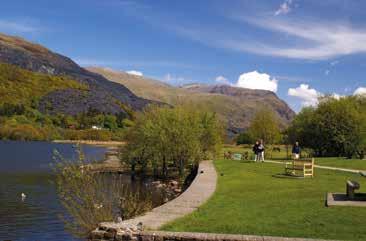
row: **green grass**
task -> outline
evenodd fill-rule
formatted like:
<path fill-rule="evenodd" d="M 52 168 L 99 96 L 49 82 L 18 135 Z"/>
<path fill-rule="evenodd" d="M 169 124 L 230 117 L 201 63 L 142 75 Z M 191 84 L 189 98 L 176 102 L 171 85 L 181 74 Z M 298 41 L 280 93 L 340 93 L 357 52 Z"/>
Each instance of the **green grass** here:
<path fill-rule="evenodd" d="M 211 199 L 195 212 L 164 227 L 162 230 L 243 234 L 315 238 L 351 240 L 366 240 L 366 230 L 365 226 L 366 208 L 356 207 L 325 207 L 325 196 L 327 192 L 344 192 L 347 178 L 361 182 L 361 191 L 366 192 L 366 179 L 358 175 L 344 172 L 316 169 L 314 179 L 297 179 L 279 178 L 272 176 L 283 172 L 283 166 L 277 164 L 244 162 L 220 159 L 214 162 L 218 173 L 224 176 L 219 175 L 217 190 Z"/>
<path fill-rule="evenodd" d="M 330 157 L 328 158 L 316 158 L 316 164 L 319 165 L 336 167 L 345 168 L 355 169 L 362 170 L 366 170 L 366 160 L 354 159 L 349 159 L 334 157 Z"/>
<path fill-rule="evenodd" d="M 315 157 L 315 164 L 318 165 L 334 167 L 353 169 L 362 170 L 366 170 L 366 160 L 354 159 L 348 159 L 341 157 Z M 250 153 L 250 159 L 253 160 L 254 158 L 253 153 L 250 146 L 246 145 L 245 146 L 241 146 L 227 145 L 223 150 L 223 152 L 231 151 L 233 153 L 243 153 L 247 151 Z M 272 159 L 269 155 L 266 150 L 267 155 L 266 156 L 266 160 L 274 160 L 278 161 L 282 160 L 286 160 L 287 152 L 285 146 L 280 146 L 281 150 L 281 152 L 272 152 Z M 289 153 L 291 153 L 291 147 L 289 147 Z M 223 158 L 223 154 L 222 152 L 222 156 Z"/>

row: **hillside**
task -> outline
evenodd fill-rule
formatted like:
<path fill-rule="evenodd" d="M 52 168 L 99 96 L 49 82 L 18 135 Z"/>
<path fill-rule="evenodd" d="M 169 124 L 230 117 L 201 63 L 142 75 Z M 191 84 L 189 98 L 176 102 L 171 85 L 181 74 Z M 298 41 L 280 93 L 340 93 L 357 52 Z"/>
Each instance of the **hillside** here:
<path fill-rule="evenodd" d="M 241 130 L 248 128 L 250 121 L 258 109 L 265 107 L 272 109 L 277 115 L 283 126 L 286 125 L 291 121 L 295 114 L 286 103 L 281 100 L 272 92 L 260 90 L 254 90 L 218 85 L 214 86 L 206 85 L 192 85 L 179 88 L 168 85 L 159 81 L 137 76 L 131 75 L 124 72 L 116 71 L 106 68 L 101 68 L 93 67 L 87 69 L 93 72 L 100 74 L 112 81 L 126 86 L 139 96 L 153 100 L 165 102 L 172 105 L 183 104 L 188 104 L 196 108 L 205 109 L 216 112 L 220 117 L 226 123 L 231 134 L 237 133 Z"/>
<path fill-rule="evenodd" d="M 79 66 L 69 58 L 53 52 L 40 45 L 31 43 L 21 38 L 0 34 L 0 63 L 5 63 L 14 65 L 30 71 L 55 76 L 68 76 L 66 78 L 75 80 L 87 87 L 87 91 L 75 88 L 71 88 L 53 89 L 39 99 L 39 109 L 43 112 L 47 112 L 51 114 L 61 113 L 73 115 L 93 109 L 106 113 L 126 113 L 126 109 L 140 110 L 148 104 L 152 102 L 137 96 L 124 86 L 107 80 L 102 76 L 88 71 Z"/>
<path fill-rule="evenodd" d="M 265 90 L 256 90 L 241 88 L 225 85 L 193 85 L 191 86 L 183 86 L 182 88 L 192 91 L 200 93 L 212 93 L 219 94 L 236 97 L 244 102 L 248 102 L 252 101 L 256 103 L 260 102 L 259 104 L 265 105 L 267 107 L 274 109 L 274 111 L 278 113 L 279 117 L 282 118 L 285 123 L 291 121 L 294 117 L 295 113 L 287 104 L 287 103 L 280 99 L 274 92 Z"/>
<path fill-rule="evenodd" d="M 87 86 L 69 78 L 62 76 L 52 76 L 44 74 L 32 72 L 10 64 L 0 63 L 0 106 L 6 103 L 11 104 L 21 104 L 27 106 L 32 104 L 32 102 L 40 99 L 44 96 L 51 92 L 59 90 L 71 89 L 81 91 L 88 91 Z"/>

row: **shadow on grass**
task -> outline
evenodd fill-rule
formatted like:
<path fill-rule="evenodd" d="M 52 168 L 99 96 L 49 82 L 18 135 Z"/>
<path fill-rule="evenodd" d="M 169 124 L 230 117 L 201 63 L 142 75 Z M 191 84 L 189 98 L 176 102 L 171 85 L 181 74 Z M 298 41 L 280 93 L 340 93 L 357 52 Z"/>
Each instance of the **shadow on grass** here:
<path fill-rule="evenodd" d="M 292 175 L 284 173 L 280 173 L 272 175 L 272 177 L 276 178 L 280 178 L 295 179 L 306 179 L 302 176 Z"/>

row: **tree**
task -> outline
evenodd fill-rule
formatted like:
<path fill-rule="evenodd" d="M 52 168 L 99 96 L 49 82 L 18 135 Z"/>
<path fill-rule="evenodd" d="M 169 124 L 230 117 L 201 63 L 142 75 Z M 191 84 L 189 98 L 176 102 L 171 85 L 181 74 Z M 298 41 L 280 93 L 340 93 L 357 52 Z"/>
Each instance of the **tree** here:
<path fill-rule="evenodd" d="M 277 118 L 273 112 L 268 109 L 264 109 L 257 112 L 251 122 L 248 132 L 249 132 L 252 139 L 262 139 L 265 143 L 269 144 L 273 144 L 277 143 L 280 139 L 281 137 L 280 133 L 279 122 Z"/>
<path fill-rule="evenodd" d="M 126 136 L 127 144 L 122 152 L 122 159 L 130 165 L 133 173 L 135 172 L 138 167 L 144 172 L 149 166 L 155 175 L 159 175 L 165 178 L 169 176 L 169 167 L 172 167 L 179 172 L 180 176 L 183 177 L 186 170 L 198 165 L 199 161 L 206 157 L 215 155 L 219 150 L 222 138 L 221 137 L 222 129 L 214 113 L 202 113 L 182 107 L 173 108 L 152 106 L 136 117 L 135 124 L 131 126 Z"/>
<path fill-rule="evenodd" d="M 244 144 L 252 144 L 254 141 L 252 137 L 249 132 L 243 132 L 241 133 L 237 136 L 236 141 L 237 145 Z"/>
<path fill-rule="evenodd" d="M 113 115 L 106 115 L 104 118 L 104 127 L 110 130 L 114 130 L 118 128 L 117 121 L 117 117 Z"/>
<path fill-rule="evenodd" d="M 350 158 L 355 154 L 365 149 L 365 137 L 366 123 L 365 97 L 356 97 L 352 96 L 348 97 L 344 97 L 338 100 L 330 97 L 322 98 L 317 108 L 305 108 L 296 116 L 287 131 L 290 140 L 294 141 L 295 139 L 300 141 L 302 146 L 312 148 L 317 156 L 345 156 Z"/>

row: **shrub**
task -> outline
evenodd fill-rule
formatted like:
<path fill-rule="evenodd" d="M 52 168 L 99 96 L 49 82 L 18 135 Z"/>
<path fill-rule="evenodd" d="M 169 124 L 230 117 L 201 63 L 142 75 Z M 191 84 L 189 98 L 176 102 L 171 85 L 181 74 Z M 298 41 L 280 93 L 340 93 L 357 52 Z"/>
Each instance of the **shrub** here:
<path fill-rule="evenodd" d="M 150 193 L 143 194 L 138 190 L 132 190 L 122 183 L 120 178 L 116 177 L 93 173 L 88 166 L 89 162 L 84 159 L 84 155 L 79 151 L 79 161 L 73 161 L 65 160 L 56 150 L 54 153 L 55 164 L 54 168 L 56 176 L 55 181 L 57 193 L 62 204 L 67 211 L 67 215 L 61 215 L 60 217 L 65 223 L 66 230 L 79 237 L 84 238 L 101 222 L 106 221 L 113 221 L 117 216 L 126 219 L 136 216 L 150 209 L 152 205 Z"/>
<path fill-rule="evenodd" d="M 92 129 L 84 130 L 76 130 L 66 129 L 63 131 L 63 135 L 64 139 L 73 140 L 93 140 L 98 141 L 96 140 L 103 141 L 110 141 L 112 138 L 112 132 L 108 130 L 96 130 Z"/>

